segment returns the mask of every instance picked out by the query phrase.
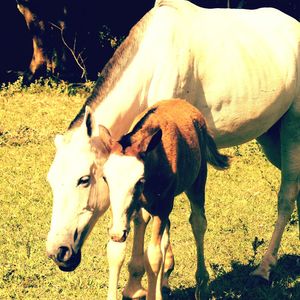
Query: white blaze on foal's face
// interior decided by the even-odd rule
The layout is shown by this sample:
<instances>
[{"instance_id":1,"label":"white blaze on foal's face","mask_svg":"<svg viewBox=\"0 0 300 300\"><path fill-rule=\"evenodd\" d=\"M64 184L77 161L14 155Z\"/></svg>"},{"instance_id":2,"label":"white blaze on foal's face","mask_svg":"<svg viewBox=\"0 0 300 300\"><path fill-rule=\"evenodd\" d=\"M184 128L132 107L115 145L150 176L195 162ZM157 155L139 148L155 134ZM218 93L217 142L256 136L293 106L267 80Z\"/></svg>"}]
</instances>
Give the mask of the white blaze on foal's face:
<instances>
[{"instance_id":1,"label":"white blaze on foal's face","mask_svg":"<svg viewBox=\"0 0 300 300\"><path fill-rule=\"evenodd\" d=\"M113 224L110 233L111 237L117 237L121 238L129 229L129 220L132 212L131 209L134 201L138 199L135 197L139 197L142 191L144 180L144 165L142 161L133 156L120 155L116 154L111 154L104 165L103 173L109 186L110 200L113 218Z\"/></svg>"}]
</instances>

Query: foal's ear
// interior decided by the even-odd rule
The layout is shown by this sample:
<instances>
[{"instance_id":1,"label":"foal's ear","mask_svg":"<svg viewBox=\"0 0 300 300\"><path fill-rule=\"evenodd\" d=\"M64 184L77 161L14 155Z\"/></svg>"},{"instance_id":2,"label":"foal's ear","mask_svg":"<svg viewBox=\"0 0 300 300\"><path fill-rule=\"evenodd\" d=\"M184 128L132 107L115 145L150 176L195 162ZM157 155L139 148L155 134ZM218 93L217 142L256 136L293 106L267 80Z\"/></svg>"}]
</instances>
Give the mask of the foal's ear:
<instances>
[{"instance_id":1,"label":"foal's ear","mask_svg":"<svg viewBox=\"0 0 300 300\"><path fill-rule=\"evenodd\" d=\"M159 129L153 133L154 134L148 136L145 140L143 147L145 150L142 152L147 153L155 149L160 142L162 137L162 130L160 129Z\"/></svg>"},{"instance_id":2,"label":"foal's ear","mask_svg":"<svg viewBox=\"0 0 300 300\"><path fill-rule=\"evenodd\" d=\"M85 108L85 112L84 119L82 125L86 131L88 137L97 136L99 135L99 128L96 126L94 117L92 109L87 105Z\"/></svg>"}]
</instances>

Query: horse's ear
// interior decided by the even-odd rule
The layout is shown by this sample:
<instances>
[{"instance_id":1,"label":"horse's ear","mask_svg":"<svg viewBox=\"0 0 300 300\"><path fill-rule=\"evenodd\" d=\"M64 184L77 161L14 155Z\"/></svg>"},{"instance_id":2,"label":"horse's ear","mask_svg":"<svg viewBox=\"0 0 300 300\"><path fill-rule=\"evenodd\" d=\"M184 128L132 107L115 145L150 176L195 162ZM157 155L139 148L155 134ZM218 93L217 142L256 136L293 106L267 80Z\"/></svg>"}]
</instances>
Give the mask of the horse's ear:
<instances>
[{"instance_id":1,"label":"horse's ear","mask_svg":"<svg viewBox=\"0 0 300 300\"><path fill-rule=\"evenodd\" d=\"M59 148L64 142L64 136L60 134L57 134L54 139L54 141L56 148Z\"/></svg>"},{"instance_id":2,"label":"horse's ear","mask_svg":"<svg viewBox=\"0 0 300 300\"><path fill-rule=\"evenodd\" d=\"M98 126L96 126L94 117L92 109L87 105L85 108L85 112L84 119L82 125L86 131L88 137L97 136L99 135L99 130Z\"/></svg>"},{"instance_id":3,"label":"horse's ear","mask_svg":"<svg viewBox=\"0 0 300 300\"><path fill-rule=\"evenodd\" d=\"M160 142L162 138L162 130L160 129L159 129L153 133L154 134L148 136L144 141L142 148L143 148L142 152L147 153L155 149Z\"/></svg>"},{"instance_id":4,"label":"horse's ear","mask_svg":"<svg viewBox=\"0 0 300 300\"><path fill-rule=\"evenodd\" d=\"M113 140L109 131L105 126L101 125L99 125L98 128L99 136L101 140L107 149L110 151L112 146Z\"/></svg>"}]
</instances>

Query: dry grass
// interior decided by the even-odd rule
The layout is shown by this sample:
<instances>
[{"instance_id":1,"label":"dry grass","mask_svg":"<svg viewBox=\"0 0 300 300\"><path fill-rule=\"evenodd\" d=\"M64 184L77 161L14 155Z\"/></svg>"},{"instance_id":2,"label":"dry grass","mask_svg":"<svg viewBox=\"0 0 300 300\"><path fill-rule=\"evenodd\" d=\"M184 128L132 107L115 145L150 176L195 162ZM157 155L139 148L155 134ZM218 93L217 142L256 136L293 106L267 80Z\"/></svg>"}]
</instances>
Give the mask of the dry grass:
<instances>
[{"instance_id":1,"label":"dry grass","mask_svg":"<svg viewBox=\"0 0 300 300\"><path fill-rule=\"evenodd\" d=\"M66 85L49 82L44 85L36 84L24 90L18 82L0 91L0 155L1 165L0 200L1 206L0 229L0 299L105 299L107 290L107 274L106 249L108 214L99 221L83 249L83 260L80 267L72 273L64 273L58 270L53 263L45 257L45 240L50 222L52 201L50 189L46 181L46 175L54 153L53 138L56 133L63 132L80 108L88 92L82 89L75 92ZM276 217L276 194L279 182L279 172L267 162L255 142L251 142L242 146L225 150L235 158L229 171L221 172L210 168L207 186L207 209L208 228L206 239L206 260L211 279L210 285L213 299L300 299L300 255L298 235L298 221L295 213L286 229L282 243L278 267L274 271L274 280L271 287L252 286L248 284L248 274L258 263L268 244ZM172 226L171 237L176 258L176 266L171 278L171 286L174 292L173 299L193 299L195 263L195 247L188 220L190 208L184 196L178 196L171 218ZM125 267L121 275L120 290L124 286L127 276Z\"/></svg>"}]
</instances>

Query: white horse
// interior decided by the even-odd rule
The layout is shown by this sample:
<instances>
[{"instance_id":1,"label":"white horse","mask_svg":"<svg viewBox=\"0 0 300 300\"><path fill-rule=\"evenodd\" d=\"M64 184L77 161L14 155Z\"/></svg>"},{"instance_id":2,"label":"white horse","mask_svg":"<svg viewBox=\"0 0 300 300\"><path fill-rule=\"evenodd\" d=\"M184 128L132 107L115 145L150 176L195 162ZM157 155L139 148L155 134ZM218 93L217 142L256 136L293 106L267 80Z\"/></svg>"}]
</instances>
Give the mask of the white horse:
<instances>
[{"instance_id":1,"label":"white horse","mask_svg":"<svg viewBox=\"0 0 300 300\"><path fill-rule=\"evenodd\" d=\"M227 147L240 144L256 138L262 146L269 160L281 170L281 184L278 196L278 216L268 248L254 274L268 280L271 269L277 262L277 255L283 233L297 199L298 213L300 204L299 186L300 164L300 96L300 25L296 20L271 7L254 10L204 9L183 0L160 0L134 27L103 70L94 90L64 135L56 137L56 155L50 169L48 178L52 188L54 197L52 221L47 243L47 254L64 270L74 269L80 262L80 249L86 236L98 218L109 206L106 188L101 177L103 162L107 156L97 125L104 124L116 139L127 131L134 118L141 112L161 99L174 98L184 98L198 108L204 115L218 147ZM130 278L123 292L124 296L135 297L146 295L139 281L143 273L142 246L136 246L129 266ZM111 300L115 297L115 279L111 279L109 293ZM111 262L111 269L118 270L121 263L115 260ZM95 136L104 150L99 152L94 146ZM96 122L91 122L91 111L84 109L88 104L91 108ZM116 249L109 244L108 254Z\"/></svg>"}]
</instances>

